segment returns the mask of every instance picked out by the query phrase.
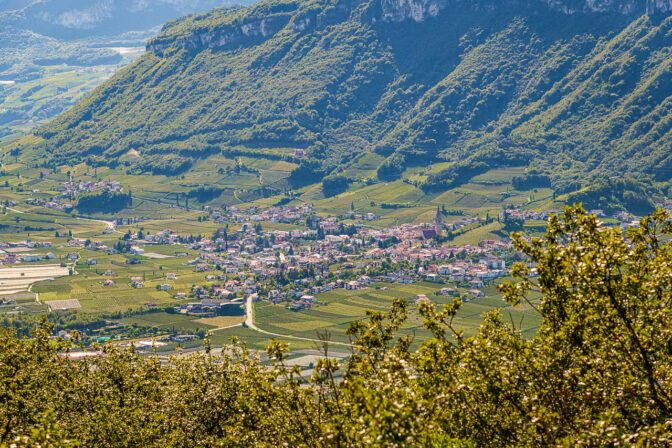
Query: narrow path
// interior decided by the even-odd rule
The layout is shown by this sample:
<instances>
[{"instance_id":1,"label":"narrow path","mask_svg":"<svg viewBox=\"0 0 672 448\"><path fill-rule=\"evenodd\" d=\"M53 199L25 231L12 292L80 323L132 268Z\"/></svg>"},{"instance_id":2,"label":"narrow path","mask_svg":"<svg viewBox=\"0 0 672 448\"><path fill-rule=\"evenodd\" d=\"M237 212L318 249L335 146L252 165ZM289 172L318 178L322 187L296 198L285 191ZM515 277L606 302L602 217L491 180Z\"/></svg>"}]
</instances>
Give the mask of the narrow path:
<instances>
[{"instance_id":1,"label":"narrow path","mask_svg":"<svg viewBox=\"0 0 672 448\"><path fill-rule=\"evenodd\" d=\"M95 222L105 224L110 231L116 233L122 234L122 232L116 230L116 226L115 222L92 218L84 216L76 216L76 220L81 220ZM10 207L6 207L6 210L20 214L25 214L26 212Z\"/></svg>"},{"instance_id":2,"label":"narrow path","mask_svg":"<svg viewBox=\"0 0 672 448\"><path fill-rule=\"evenodd\" d=\"M216 328L208 330L208 331L212 332L216 332L222 330L230 329L233 328L240 327L244 324L242 323L238 323L240 324L236 324L223 327Z\"/></svg>"},{"instance_id":3,"label":"narrow path","mask_svg":"<svg viewBox=\"0 0 672 448\"><path fill-rule=\"evenodd\" d=\"M41 304L41 302L39 298L39 293L35 293L35 299L38 304ZM34 285L34 283L31 283L28 288L28 292L32 292L32 289Z\"/></svg>"},{"instance_id":4,"label":"narrow path","mask_svg":"<svg viewBox=\"0 0 672 448\"><path fill-rule=\"evenodd\" d=\"M14 212L20 214L25 214L25 212L21 211L20 210L9 207L6 207L6 210Z\"/></svg>"},{"instance_id":5,"label":"narrow path","mask_svg":"<svg viewBox=\"0 0 672 448\"><path fill-rule=\"evenodd\" d=\"M95 222L105 224L110 231L115 233L122 234L124 233L117 230L116 229L116 223L113 221L107 221L99 219L91 218L83 216L77 216L76 218L77 220L81 220Z\"/></svg>"},{"instance_id":6,"label":"narrow path","mask_svg":"<svg viewBox=\"0 0 672 448\"><path fill-rule=\"evenodd\" d=\"M254 318L253 300L249 295L246 302L246 319L245 323L248 328L263 334L275 337L289 339L319 343L325 342L318 339L307 338L289 335L278 334L261 329L254 324ZM348 347L352 347L352 344L333 341L328 341L330 345L335 345Z\"/></svg>"}]
</instances>

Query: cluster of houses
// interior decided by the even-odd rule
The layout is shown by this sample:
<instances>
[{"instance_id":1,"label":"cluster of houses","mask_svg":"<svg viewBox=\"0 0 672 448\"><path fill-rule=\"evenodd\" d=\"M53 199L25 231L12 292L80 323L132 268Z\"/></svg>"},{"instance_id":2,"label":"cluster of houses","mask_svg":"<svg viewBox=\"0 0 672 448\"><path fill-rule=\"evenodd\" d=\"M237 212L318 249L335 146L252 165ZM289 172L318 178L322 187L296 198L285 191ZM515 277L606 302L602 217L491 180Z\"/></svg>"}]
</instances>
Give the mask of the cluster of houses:
<instances>
[{"instance_id":1,"label":"cluster of houses","mask_svg":"<svg viewBox=\"0 0 672 448\"><path fill-rule=\"evenodd\" d=\"M297 223L304 222L308 217L313 215L313 208L311 204L302 204L294 206L281 206L264 209L257 207L251 207L246 209L242 209L234 206L221 210L213 209L207 206L206 210L210 212L210 217L216 222L222 223L233 222L241 223L250 222Z\"/></svg>"},{"instance_id":2,"label":"cluster of houses","mask_svg":"<svg viewBox=\"0 0 672 448\"><path fill-rule=\"evenodd\" d=\"M517 209L507 209L499 214L498 219L503 220L515 220L523 223L527 221L546 221L551 215L559 213L556 210L536 211ZM593 209L587 212L601 218L611 218L615 219L619 222L622 229L629 227L637 227L639 224L639 217L625 211L619 211L611 215L607 214L604 210L598 209ZM672 200L667 199L660 205L665 209L672 212Z\"/></svg>"},{"instance_id":3,"label":"cluster of houses","mask_svg":"<svg viewBox=\"0 0 672 448\"><path fill-rule=\"evenodd\" d=\"M120 192L122 189L121 183L117 181L112 181L102 180L97 182L87 181L78 181L70 180L62 183L61 195L47 199L39 198L30 198L25 202L31 205L40 206L51 209L58 210L69 213L74 209L73 201L77 195L100 191L116 192ZM34 190L33 193L39 193L39 190Z\"/></svg>"},{"instance_id":4,"label":"cluster of houses","mask_svg":"<svg viewBox=\"0 0 672 448\"><path fill-rule=\"evenodd\" d=\"M313 230L285 231L265 231L258 226L244 225L237 230L228 232L217 232L214 238L202 238L186 245L191 249L198 251L199 256L186 262L197 272L206 273L205 279L211 283L223 282L212 286L196 286L188 296L201 300L210 299L228 299L233 296L257 294L274 303L287 302L292 309L312 308L314 304L308 297L338 288L353 290L365 288L375 281L394 282L407 284L422 280L438 282L456 282L478 289L489 282L506 274L507 259L513 251L510 242L487 240L476 246L444 246L425 239L422 231L428 226L406 224L381 230L361 227L352 235L327 234L317 239ZM366 275L352 277L346 273L355 269L359 272L382 266L385 260L417 264L417 268L379 274L373 279ZM156 242L179 244L180 237L169 229L154 235ZM263 290L264 279L286 278L290 286L282 289ZM146 244L149 238L133 241L132 252L141 255L143 248L137 244ZM335 279L327 279L333 265L338 265L340 270ZM138 288L145 287L141 279L134 279L132 286ZM392 238L395 243L383 248L379 243ZM162 290L170 291L170 285L159 285Z\"/></svg>"},{"instance_id":5,"label":"cluster of houses","mask_svg":"<svg viewBox=\"0 0 672 448\"><path fill-rule=\"evenodd\" d=\"M32 253L32 250L37 249L52 248L52 242L38 242L30 240L23 240L25 241L13 242L8 242L0 243L0 266L5 265L10 265L22 263L30 263L44 261L54 260L57 258L52 251L45 254Z\"/></svg>"},{"instance_id":6,"label":"cluster of houses","mask_svg":"<svg viewBox=\"0 0 672 448\"><path fill-rule=\"evenodd\" d=\"M196 272L204 272L206 283L192 287L190 291L173 291L170 281L177 278L174 273L166 274L165 281L155 287L182 301L173 309L177 313L199 316L241 315L244 298L263 299L299 311L319 306L318 295L338 288L357 290L371 287L374 283L393 283L410 284L420 281L432 282L442 286L440 294L448 296L478 298L483 296L483 287L508 274L508 265L520 259L509 240L485 240L476 245L448 245L435 237L484 221L477 217L462 217L445 224L439 209L433 224L404 224L382 228L370 227L361 222L345 227L340 218L316 216L310 203L294 206L279 206L266 209L229 207L221 210L205 207L213 221L223 223L244 223L234 229L223 227L211 237L187 238L169 229L151 234L137 233L124 236L130 254L142 255L148 245L176 245L198 252L198 256L184 262ZM27 252L14 252L2 249L38 247L39 242L0 243L0 264L38 261L57 258L51 253L37 255ZM66 190L78 193L95 189L118 191L121 187L117 182L69 182L65 184ZM502 212L499 219L546 220L553 210L540 212L512 209ZM66 245L111 253L117 252L101 242L71 238ZM263 230L265 222L301 224L301 228L293 230ZM352 211L344 218L364 221L377 218L372 214L358 214ZM637 218L624 212L614 216L622 223L633 224ZM130 286L139 289L147 287L142 277L131 277ZM108 270L103 274L105 287L114 286L113 273ZM415 299L419 302L430 299L420 294ZM96 260L92 258L86 261L91 266L96 265ZM665 203L672 211L672 200ZM594 210L599 217L605 215L599 210Z\"/></svg>"},{"instance_id":7,"label":"cluster of houses","mask_svg":"<svg viewBox=\"0 0 672 448\"><path fill-rule=\"evenodd\" d=\"M488 255L475 262L473 259L465 260L459 260L446 264L439 265L433 264L422 271L426 280L432 282L442 282L446 280L454 283L467 284L474 288L481 288L488 282L506 275L506 261L500 258L490 255Z\"/></svg>"},{"instance_id":8,"label":"cluster of houses","mask_svg":"<svg viewBox=\"0 0 672 448\"><path fill-rule=\"evenodd\" d=\"M63 195L70 197L74 197L77 194L84 194L98 191L119 192L122 190L121 182L115 181L102 180L97 182L87 181L75 181L71 180L69 181L63 182L62 187Z\"/></svg>"},{"instance_id":9,"label":"cluster of houses","mask_svg":"<svg viewBox=\"0 0 672 448\"><path fill-rule=\"evenodd\" d=\"M527 221L543 221L547 220L549 216L558 213L554 210L540 211L524 210L515 208L513 209L508 209L503 211L499 214L498 219L502 221L511 220L515 220L524 222ZM597 211L600 212L602 215L602 211Z\"/></svg>"},{"instance_id":10,"label":"cluster of houses","mask_svg":"<svg viewBox=\"0 0 672 448\"><path fill-rule=\"evenodd\" d=\"M173 309L177 313L193 316L204 317L227 316L243 316L245 313L243 299L238 299L210 298L204 298L200 300L177 306Z\"/></svg>"},{"instance_id":11,"label":"cluster of houses","mask_svg":"<svg viewBox=\"0 0 672 448\"><path fill-rule=\"evenodd\" d=\"M74 208L74 204L67 199L59 197L49 199L33 198L27 200L26 203L30 205L43 207L51 209L56 210L62 211L66 213L70 213Z\"/></svg>"}]
</instances>

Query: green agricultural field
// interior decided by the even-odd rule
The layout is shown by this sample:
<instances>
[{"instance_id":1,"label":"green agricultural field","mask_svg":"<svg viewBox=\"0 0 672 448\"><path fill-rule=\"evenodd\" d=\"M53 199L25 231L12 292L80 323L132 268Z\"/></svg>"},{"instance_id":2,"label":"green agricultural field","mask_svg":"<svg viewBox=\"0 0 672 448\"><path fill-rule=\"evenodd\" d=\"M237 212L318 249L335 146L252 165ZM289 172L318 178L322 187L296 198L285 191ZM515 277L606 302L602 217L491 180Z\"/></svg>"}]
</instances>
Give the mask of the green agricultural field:
<instances>
[{"instance_id":1,"label":"green agricultural field","mask_svg":"<svg viewBox=\"0 0 672 448\"><path fill-rule=\"evenodd\" d=\"M179 292L188 293L193 285L205 283L206 274L194 272L191 266L186 265L189 257L169 256L172 246L156 246L151 249L157 253L166 253L170 258L157 259L140 257L142 263L135 265L128 264L125 255L106 255L100 252L79 249L80 261L76 267L76 275L36 284L33 288L34 292L38 293L41 301L78 299L82 306L81 313L103 313L124 312L130 309L135 310L142 309L148 302L160 306L173 306L181 303L172 297ZM145 287L136 289L131 286L131 277L144 278ZM165 283L171 285L171 291L157 291L156 286ZM176 273L177 280L166 280L166 273ZM91 267L85 263L90 259L95 259L97 264ZM115 283L109 287L103 284L106 279L110 279ZM109 270L114 273L110 276L102 275Z\"/></svg>"},{"instance_id":2,"label":"green agricultural field","mask_svg":"<svg viewBox=\"0 0 672 448\"><path fill-rule=\"evenodd\" d=\"M108 227L105 223L75 218L68 214L40 207L28 207L20 205L8 211L4 214L0 214L0 241L16 241L28 238L38 241L60 242L59 238L55 237L56 232L65 237L70 230L74 237L89 239L100 239L104 237L104 230Z\"/></svg>"},{"instance_id":3,"label":"green agricultural field","mask_svg":"<svg viewBox=\"0 0 672 448\"><path fill-rule=\"evenodd\" d=\"M410 223L431 222L434 218L437 207L463 212L466 216L496 216L506 207L519 207L532 210L545 210L561 207L552 200L552 191L548 189L536 189L532 191L516 191L511 184L511 178L524 172L523 168L494 169L477 177L464 185L439 193L425 193L419 188L401 180L392 182L379 182L367 186L361 183L353 183L347 191L334 197L325 198L320 184L306 188L301 195L302 201L313 203L317 212L326 215L341 215L350 211L353 205L358 213L373 213L380 217L370 224L381 227ZM404 177L410 179L417 175L419 168L408 169ZM347 169L345 174L353 176Z\"/></svg>"},{"instance_id":4,"label":"green agricultural field","mask_svg":"<svg viewBox=\"0 0 672 448\"><path fill-rule=\"evenodd\" d=\"M320 345L314 342L285 338L272 338L268 336L250 329L241 327L238 327L221 330L213 331L210 337L212 344L217 345L222 345L229 344L235 339L246 344L249 348L264 351L272 340L278 340L288 344L291 350L312 349L318 348Z\"/></svg>"},{"instance_id":5,"label":"green agricultural field","mask_svg":"<svg viewBox=\"0 0 672 448\"><path fill-rule=\"evenodd\" d=\"M43 155L30 146L38 141L26 137L12 145L7 144L0 146L0 161L3 165L4 175L0 176L0 187L6 192L7 199L20 203L32 198L48 199L59 194L62 189L62 183L68 180L96 182L101 180L118 181L126 191L132 191L133 204L126 209L114 213L114 216L138 217L162 220L180 220L187 207L186 196L190 196L188 204L191 211L199 211L206 203L213 206L240 204L283 192L287 186L285 180L296 165L282 160L214 155L198 161L189 171L179 176L172 176L128 171L122 168L99 167L93 168L81 163L73 166L61 167L54 172L48 170L32 168L36 161L44 161ZM199 197L195 192L203 186L215 188L221 194L210 197L204 202L199 202ZM10 151L16 147L23 148L18 156L11 156ZM99 213L95 215L102 219L110 219L110 214ZM236 170L237 163L242 164L242 169ZM6 180L8 187L4 187Z\"/></svg>"},{"instance_id":6,"label":"green agricultural field","mask_svg":"<svg viewBox=\"0 0 672 448\"><path fill-rule=\"evenodd\" d=\"M263 330L281 335L316 339L319 332L329 332L333 341L344 342L350 341L345 332L352 320L365 319L367 310L384 312L388 310L394 299L405 299L409 304L409 318L403 329L403 333L415 335L417 342L429 336L428 332L423 328L421 319L418 315L414 299L417 294L425 294L433 301L439 304L446 303L452 299L434 294L442 287L428 282L410 285L388 284L380 284L370 288L358 291L335 290L316 296L316 301L324 303L310 310L298 311L291 311L283 305L274 305L267 303L259 303L255 305L255 323ZM495 288L486 289L487 296L463 304L455 320L456 326L469 335L475 333L481 322L483 314L500 308L506 320L511 320L521 327L524 333L533 333L538 325L539 319L533 310L521 306L513 308L502 301Z\"/></svg>"},{"instance_id":7,"label":"green agricultural field","mask_svg":"<svg viewBox=\"0 0 672 448\"><path fill-rule=\"evenodd\" d=\"M164 312L157 312L119 319L121 322L127 325L134 325L146 327L155 327L162 331L171 331L175 330L182 333L194 332L200 330L209 330L216 327L196 321L199 319L192 316L187 316L179 314L171 314Z\"/></svg>"},{"instance_id":8,"label":"green agricultural field","mask_svg":"<svg viewBox=\"0 0 672 448\"><path fill-rule=\"evenodd\" d=\"M481 225L473 225L467 228L465 232L458 235L450 244L459 245L478 245L478 243L484 240L489 239L499 240L508 235L507 231L504 231L502 225L496 221L489 224Z\"/></svg>"}]
</instances>

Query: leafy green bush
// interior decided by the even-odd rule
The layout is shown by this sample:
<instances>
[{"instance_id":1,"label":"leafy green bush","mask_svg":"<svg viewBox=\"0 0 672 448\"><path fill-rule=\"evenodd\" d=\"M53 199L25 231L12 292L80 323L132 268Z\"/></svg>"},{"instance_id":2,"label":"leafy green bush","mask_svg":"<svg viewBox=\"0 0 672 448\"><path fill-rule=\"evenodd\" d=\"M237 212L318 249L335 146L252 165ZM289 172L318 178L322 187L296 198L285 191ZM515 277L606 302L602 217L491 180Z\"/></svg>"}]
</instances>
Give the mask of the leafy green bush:
<instances>
[{"instance_id":1,"label":"leafy green bush","mask_svg":"<svg viewBox=\"0 0 672 448\"><path fill-rule=\"evenodd\" d=\"M223 188L211 186L202 186L188 192L188 197L197 199L199 202L204 203L212 200L220 196L224 192Z\"/></svg>"},{"instance_id":2,"label":"leafy green bush","mask_svg":"<svg viewBox=\"0 0 672 448\"><path fill-rule=\"evenodd\" d=\"M322 186L323 192L326 197L330 197L335 196L346 191L351 181L348 177L340 175L333 175L325 178L322 182Z\"/></svg>"},{"instance_id":3,"label":"leafy green bush","mask_svg":"<svg viewBox=\"0 0 672 448\"><path fill-rule=\"evenodd\" d=\"M512 183L513 187L519 190L528 190L536 188L546 188L551 186L551 179L548 174L542 173L536 170L530 170L530 171L521 176L514 176L512 179Z\"/></svg>"},{"instance_id":4,"label":"leafy green bush","mask_svg":"<svg viewBox=\"0 0 672 448\"><path fill-rule=\"evenodd\" d=\"M577 203L582 203L587 209L602 209L607 212L612 213L624 209L636 214L643 215L652 212L655 208L649 191L654 187L628 177L620 177L618 178L601 179L597 181L591 186L583 190L568 195L568 202L572 204Z\"/></svg>"},{"instance_id":5,"label":"leafy green bush","mask_svg":"<svg viewBox=\"0 0 672 448\"><path fill-rule=\"evenodd\" d=\"M387 158L379 167L377 171L377 175L379 179L387 181L397 180L402 174L406 168L406 160L404 155L397 153Z\"/></svg>"},{"instance_id":6,"label":"leafy green bush","mask_svg":"<svg viewBox=\"0 0 672 448\"><path fill-rule=\"evenodd\" d=\"M77 202L76 207L78 211L86 213L93 212L113 213L128 207L132 204L132 198L130 193L103 191L102 192L87 194L80 197Z\"/></svg>"}]
</instances>

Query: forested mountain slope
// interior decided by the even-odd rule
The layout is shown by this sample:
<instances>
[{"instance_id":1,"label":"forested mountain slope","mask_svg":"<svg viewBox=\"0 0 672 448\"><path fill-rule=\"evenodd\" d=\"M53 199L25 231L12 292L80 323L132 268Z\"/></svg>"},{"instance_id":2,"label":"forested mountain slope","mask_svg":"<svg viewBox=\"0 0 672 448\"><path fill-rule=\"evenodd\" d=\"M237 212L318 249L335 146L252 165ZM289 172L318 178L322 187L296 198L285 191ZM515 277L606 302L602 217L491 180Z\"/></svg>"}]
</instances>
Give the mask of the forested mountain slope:
<instances>
[{"instance_id":1,"label":"forested mountain slope","mask_svg":"<svg viewBox=\"0 0 672 448\"><path fill-rule=\"evenodd\" d=\"M406 167L445 161L456 162L428 179L425 190L446 189L492 166L528 165L537 171L532 182L551 183L558 192L571 192L624 172L644 181L667 181L672 175L672 53L672 0L308 0L268 0L247 8L221 10L171 23L148 46L148 53L66 114L39 131L52 163L89 159L92 163L115 164L130 151L142 155L133 163L137 169L175 173L189 168L195 159L234 146L256 151L272 148L306 148L308 155L293 177L305 183L342 169L359 154L372 150L387 157L377 172L382 180L398 177ZM628 187L636 193L644 187Z\"/></svg>"}]
</instances>

